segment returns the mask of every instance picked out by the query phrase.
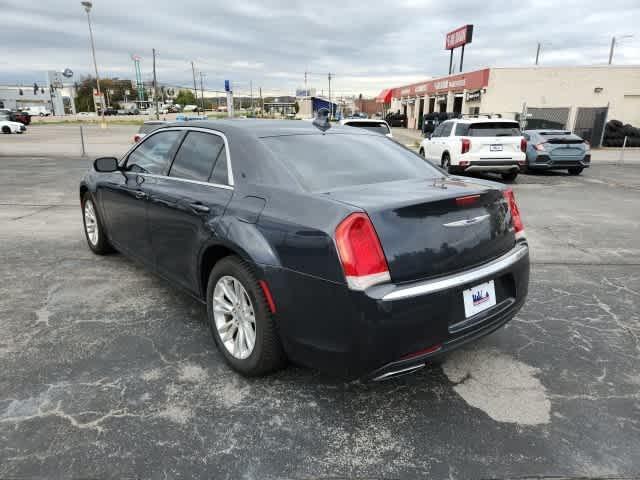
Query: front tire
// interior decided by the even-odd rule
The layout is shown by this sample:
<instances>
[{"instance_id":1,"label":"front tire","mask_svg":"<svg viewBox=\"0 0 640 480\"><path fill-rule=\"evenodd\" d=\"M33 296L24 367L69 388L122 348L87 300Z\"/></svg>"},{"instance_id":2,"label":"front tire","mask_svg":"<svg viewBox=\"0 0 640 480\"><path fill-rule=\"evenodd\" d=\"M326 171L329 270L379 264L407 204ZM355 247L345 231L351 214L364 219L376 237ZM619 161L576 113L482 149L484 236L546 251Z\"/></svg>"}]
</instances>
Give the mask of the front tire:
<instances>
[{"instance_id":1,"label":"front tire","mask_svg":"<svg viewBox=\"0 0 640 480\"><path fill-rule=\"evenodd\" d=\"M274 321L273 316L268 306L267 301L253 270L248 263L236 256L228 256L217 262L210 274L207 289L207 314L210 328L215 341L228 364L235 370L245 376L260 376L276 371L285 365L286 359Z\"/></svg>"},{"instance_id":2,"label":"front tire","mask_svg":"<svg viewBox=\"0 0 640 480\"><path fill-rule=\"evenodd\" d=\"M419 153L422 157L426 159L426 157L425 150L422 148L420 148Z\"/></svg>"},{"instance_id":3,"label":"front tire","mask_svg":"<svg viewBox=\"0 0 640 480\"><path fill-rule=\"evenodd\" d=\"M571 167L573 168L569 168L568 171L570 175L580 175L582 172L584 168L582 167Z\"/></svg>"},{"instance_id":4,"label":"front tire","mask_svg":"<svg viewBox=\"0 0 640 480\"><path fill-rule=\"evenodd\" d=\"M519 172L515 171L516 172L502 173L501 175L504 181L510 182L514 181L517 177Z\"/></svg>"},{"instance_id":5,"label":"front tire","mask_svg":"<svg viewBox=\"0 0 640 480\"><path fill-rule=\"evenodd\" d=\"M91 194L87 192L83 197L82 202L83 222L86 240L90 249L96 254L103 255L114 251L106 236L103 224L96 208L95 203Z\"/></svg>"},{"instance_id":6,"label":"front tire","mask_svg":"<svg viewBox=\"0 0 640 480\"><path fill-rule=\"evenodd\" d=\"M5 134L11 134L12 132L10 127L8 126L3 126L2 129L2 133Z\"/></svg>"}]
</instances>

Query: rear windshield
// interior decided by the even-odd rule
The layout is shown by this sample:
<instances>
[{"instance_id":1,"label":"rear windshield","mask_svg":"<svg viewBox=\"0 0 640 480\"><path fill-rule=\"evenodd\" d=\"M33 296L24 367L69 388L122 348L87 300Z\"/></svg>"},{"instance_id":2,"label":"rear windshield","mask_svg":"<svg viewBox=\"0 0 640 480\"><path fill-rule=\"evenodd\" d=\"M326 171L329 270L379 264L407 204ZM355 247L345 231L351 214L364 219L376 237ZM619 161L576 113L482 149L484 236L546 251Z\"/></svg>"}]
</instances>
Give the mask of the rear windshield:
<instances>
[{"instance_id":1,"label":"rear windshield","mask_svg":"<svg viewBox=\"0 0 640 480\"><path fill-rule=\"evenodd\" d=\"M517 136L521 136L522 134L519 127L519 124L515 122L484 122L478 123L467 124L459 123L456 128L456 135L461 135L475 137Z\"/></svg>"},{"instance_id":2,"label":"rear windshield","mask_svg":"<svg viewBox=\"0 0 640 480\"><path fill-rule=\"evenodd\" d=\"M352 127L355 127L364 129L385 135L389 133L389 129L387 124L381 122L373 121L365 122L359 121L357 122L345 122L345 125Z\"/></svg>"},{"instance_id":3,"label":"rear windshield","mask_svg":"<svg viewBox=\"0 0 640 480\"><path fill-rule=\"evenodd\" d=\"M139 133L142 133L147 134L165 125L163 124L144 124L139 128Z\"/></svg>"},{"instance_id":4,"label":"rear windshield","mask_svg":"<svg viewBox=\"0 0 640 480\"><path fill-rule=\"evenodd\" d=\"M308 191L321 192L344 187L419 178L430 179L442 177L442 172L427 162L420 156L386 137L377 135L323 134L295 135L263 138L264 143L285 165Z\"/></svg>"}]
</instances>

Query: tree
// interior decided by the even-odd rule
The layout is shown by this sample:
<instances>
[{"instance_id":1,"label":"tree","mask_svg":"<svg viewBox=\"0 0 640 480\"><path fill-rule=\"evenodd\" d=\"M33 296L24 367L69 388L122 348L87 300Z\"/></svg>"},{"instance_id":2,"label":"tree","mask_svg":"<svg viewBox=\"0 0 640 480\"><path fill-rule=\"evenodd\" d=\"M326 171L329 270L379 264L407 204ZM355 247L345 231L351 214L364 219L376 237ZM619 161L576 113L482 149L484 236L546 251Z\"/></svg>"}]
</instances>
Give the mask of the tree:
<instances>
[{"instance_id":1,"label":"tree","mask_svg":"<svg viewBox=\"0 0 640 480\"><path fill-rule=\"evenodd\" d=\"M196 98L193 92L189 90L185 90L181 89L175 98L174 103L182 106L189 105L196 105Z\"/></svg>"}]
</instances>

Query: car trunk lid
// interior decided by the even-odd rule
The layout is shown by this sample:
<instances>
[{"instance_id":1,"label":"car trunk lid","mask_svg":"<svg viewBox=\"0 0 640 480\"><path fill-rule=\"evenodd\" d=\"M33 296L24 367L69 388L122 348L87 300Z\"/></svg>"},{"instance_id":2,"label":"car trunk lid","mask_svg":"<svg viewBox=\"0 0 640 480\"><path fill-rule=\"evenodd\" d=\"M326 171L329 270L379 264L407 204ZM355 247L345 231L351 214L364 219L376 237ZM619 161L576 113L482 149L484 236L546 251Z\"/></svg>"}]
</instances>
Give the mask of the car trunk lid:
<instances>
[{"instance_id":1,"label":"car trunk lid","mask_svg":"<svg viewBox=\"0 0 640 480\"><path fill-rule=\"evenodd\" d=\"M500 188L470 181L446 177L435 181L407 180L331 191L325 193L335 200L355 206L365 211L371 219L381 243L389 268L391 279L396 283L412 281L460 271L496 258L515 246L515 237L508 213L508 208Z\"/></svg>"}]
</instances>

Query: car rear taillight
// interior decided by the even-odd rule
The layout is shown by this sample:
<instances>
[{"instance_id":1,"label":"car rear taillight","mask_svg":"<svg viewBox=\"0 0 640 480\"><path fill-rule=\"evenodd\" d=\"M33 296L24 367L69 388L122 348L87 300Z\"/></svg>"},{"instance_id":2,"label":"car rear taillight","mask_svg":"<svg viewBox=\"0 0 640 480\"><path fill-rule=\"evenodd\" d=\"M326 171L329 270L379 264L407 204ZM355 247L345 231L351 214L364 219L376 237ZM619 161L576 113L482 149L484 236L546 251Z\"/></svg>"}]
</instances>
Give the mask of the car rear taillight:
<instances>
[{"instance_id":1,"label":"car rear taillight","mask_svg":"<svg viewBox=\"0 0 640 480\"><path fill-rule=\"evenodd\" d=\"M584 142L586 150L590 150L590 148L591 146L589 141L588 140L584 140Z\"/></svg>"},{"instance_id":2,"label":"car rear taillight","mask_svg":"<svg viewBox=\"0 0 640 480\"><path fill-rule=\"evenodd\" d=\"M545 148L544 143L538 143L540 144L535 144L534 147L536 151L545 151Z\"/></svg>"},{"instance_id":3,"label":"car rear taillight","mask_svg":"<svg viewBox=\"0 0 640 480\"><path fill-rule=\"evenodd\" d=\"M514 228L514 231L516 239L524 238L525 236L523 223L521 217L515 198L513 190L510 188L503 191L503 195L507 203L512 220L512 224Z\"/></svg>"},{"instance_id":4,"label":"car rear taillight","mask_svg":"<svg viewBox=\"0 0 640 480\"><path fill-rule=\"evenodd\" d=\"M471 143L470 139L466 138L462 138L461 141L461 153L464 154L469 152L471 147Z\"/></svg>"},{"instance_id":5,"label":"car rear taillight","mask_svg":"<svg viewBox=\"0 0 640 480\"><path fill-rule=\"evenodd\" d=\"M474 204L479 200L480 196L479 194L477 195L470 195L462 197L459 197L455 199L457 206L464 207L469 207L469 206Z\"/></svg>"},{"instance_id":6,"label":"car rear taillight","mask_svg":"<svg viewBox=\"0 0 640 480\"><path fill-rule=\"evenodd\" d=\"M520 148L522 152L526 152L527 144L527 140L523 137L522 139L521 137Z\"/></svg>"},{"instance_id":7,"label":"car rear taillight","mask_svg":"<svg viewBox=\"0 0 640 480\"><path fill-rule=\"evenodd\" d=\"M343 220L335 230L335 240L338 253L346 279L348 287L353 290L364 290L373 285L390 281L389 269L378 237L370 218L364 213L353 213Z\"/></svg>"}]
</instances>

